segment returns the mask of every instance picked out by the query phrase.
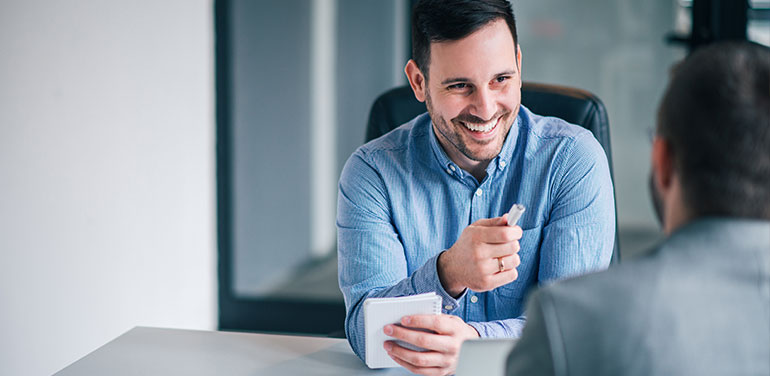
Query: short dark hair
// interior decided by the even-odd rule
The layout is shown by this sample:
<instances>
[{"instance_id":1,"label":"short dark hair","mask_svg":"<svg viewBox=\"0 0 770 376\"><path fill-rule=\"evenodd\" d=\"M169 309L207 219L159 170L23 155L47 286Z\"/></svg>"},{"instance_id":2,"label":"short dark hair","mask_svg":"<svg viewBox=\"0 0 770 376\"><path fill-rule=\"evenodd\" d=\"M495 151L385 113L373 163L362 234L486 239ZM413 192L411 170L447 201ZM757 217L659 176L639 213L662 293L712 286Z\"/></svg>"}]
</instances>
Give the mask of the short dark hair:
<instances>
[{"instance_id":1,"label":"short dark hair","mask_svg":"<svg viewBox=\"0 0 770 376\"><path fill-rule=\"evenodd\" d=\"M674 168L681 177L684 203L694 216L722 216L770 219L770 48L752 42L723 42L703 47L695 51L676 68L662 100L658 115L658 135L668 143L673 151Z\"/></svg>"},{"instance_id":2,"label":"short dark hair","mask_svg":"<svg viewBox=\"0 0 770 376\"><path fill-rule=\"evenodd\" d=\"M427 78L430 61L430 44L436 42L453 41L461 39L476 31L489 23L499 19L504 19L509 28L515 45L518 45L518 40L514 16L511 5L508 0L420 0L414 6L411 19L412 35L412 58L418 67Z\"/></svg>"}]
</instances>

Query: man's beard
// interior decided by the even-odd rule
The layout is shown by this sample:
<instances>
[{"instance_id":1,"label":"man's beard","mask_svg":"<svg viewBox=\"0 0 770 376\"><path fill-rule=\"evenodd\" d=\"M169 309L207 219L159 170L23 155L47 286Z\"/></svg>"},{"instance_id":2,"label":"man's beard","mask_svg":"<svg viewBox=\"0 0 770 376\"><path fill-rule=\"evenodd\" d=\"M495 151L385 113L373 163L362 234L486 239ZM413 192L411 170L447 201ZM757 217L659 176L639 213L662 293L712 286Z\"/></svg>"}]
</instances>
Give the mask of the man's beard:
<instances>
[{"instance_id":1,"label":"man's beard","mask_svg":"<svg viewBox=\"0 0 770 376\"><path fill-rule=\"evenodd\" d=\"M653 174L654 173L650 173L649 176L648 183L651 199L656 216L659 223L662 227L664 225L663 220L663 201L660 195L655 186Z\"/></svg>"},{"instance_id":2,"label":"man's beard","mask_svg":"<svg viewBox=\"0 0 770 376\"><path fill-rule=\"evenodd\" d=\"M485 120L470 114L463 113L448 122L438 113L433 108L430 96L426 91L426 106L432 121L434 122L436 128L443 138L453 145L458 151L471 160L479 162L488 161L495 158L499 153L502 147L502 141L493 155L479 155L470 149L459 132L454 130L455 125L454 121L460 121L477 124L486 122ZM503 127L503 133L507 136L507 131L505 121L509 121L510 111L500 109L491 119L501 118L498 127ZM500 142L497 138L487 142Z\"/></svg>"}]
</instances>

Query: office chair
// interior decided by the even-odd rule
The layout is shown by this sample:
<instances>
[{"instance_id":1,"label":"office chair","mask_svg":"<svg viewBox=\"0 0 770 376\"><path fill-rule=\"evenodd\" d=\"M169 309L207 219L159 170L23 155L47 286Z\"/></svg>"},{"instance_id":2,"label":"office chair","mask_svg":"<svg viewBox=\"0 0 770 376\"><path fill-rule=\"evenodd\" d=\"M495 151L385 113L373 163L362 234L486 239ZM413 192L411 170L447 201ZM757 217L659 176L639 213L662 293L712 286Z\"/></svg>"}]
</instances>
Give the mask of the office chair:
<instances>
[{"instance_id":1,"label":"office chair","mask_svg":"<svg viewBox=\"0 0 770 376\"><path fill-rule=\"evenodd\" d=\"M586 91L570 87L524 82L521 93L521 103L537 115L558 117L570 123L582 126L592 132L603 148L608 161L611 177L614 183L614 177L610 146L609 123L605 107L599 98ZM390 90L380 95L375 101L372 106L366 132L366 142L378 137L403 124L417 116L427 111L425 104L416 99L409 85L404 85ZM618 263L620 259L617 225L617 208L616 211L616 236L611 263Z\"/></svg>"}]
</instances>

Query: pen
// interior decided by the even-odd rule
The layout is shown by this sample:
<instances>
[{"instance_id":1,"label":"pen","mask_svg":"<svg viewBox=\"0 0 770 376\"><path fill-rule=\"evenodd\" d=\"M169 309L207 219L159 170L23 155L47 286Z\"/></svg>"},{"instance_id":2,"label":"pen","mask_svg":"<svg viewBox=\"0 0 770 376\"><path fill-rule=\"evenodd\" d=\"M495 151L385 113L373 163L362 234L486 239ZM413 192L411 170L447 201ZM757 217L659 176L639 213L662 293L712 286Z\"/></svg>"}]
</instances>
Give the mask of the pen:
<instances>
[{"instance_id":1,"label":"pen","mask_svg":"<svg viewBox=\"0 0 770 376\"><path fill-rule=\"evenodd\" d=\"M515 226L522 215L526 209L522 204L514 203L508 213L508 223L507 221L508 226ZM497 257L500 274L506 270L504 260L503 262L503 257Z\"/></svg>"},{"instance_id":2,"label":"pen","mask_svg":"<svg viewBox=\"0 0 770 376\"><path fill-rule=\"evenodd\" d=\"M513 204L513 205L508 213L508 226L515 226L522 215L526 209L523 205L517 203Z\"/></svg>"}]
</instances>

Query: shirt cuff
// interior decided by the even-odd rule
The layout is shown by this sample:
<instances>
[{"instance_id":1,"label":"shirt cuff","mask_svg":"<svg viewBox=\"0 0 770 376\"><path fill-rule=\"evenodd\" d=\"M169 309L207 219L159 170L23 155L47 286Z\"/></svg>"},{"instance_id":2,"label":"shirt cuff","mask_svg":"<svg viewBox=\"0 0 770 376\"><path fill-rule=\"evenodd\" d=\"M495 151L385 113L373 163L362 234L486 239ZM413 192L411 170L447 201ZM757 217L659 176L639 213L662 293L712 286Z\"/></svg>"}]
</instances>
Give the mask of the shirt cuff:
<instances>
[{"instance_id":1,"label":"shirt cuff","mask_svg":"<svg viewBox=\"0 0 770 376\"><path fill-rule=\"evenodd\" d=\"M438 276L437 265L437 261L440 253L427 261L423 267L415 271L412 277L413 286L416 291L435 291L442 299L442 312L446 314L451 314L460 307L459 301L466 295L467 289L456 299L446 292L442 285Z\"/></svg>"},{"instance_id":2,"label":"shirt cuff","mask_svg":"<svg viewBox=\"0 0 770 376\"><path fill-rule=\"evenodd\" d=\"M467 322L467 324L473 327L479 334L481 338L519 338L526 322L522 317L517 319L513 319L484 322Z\"/></svg>"}]
</instances>

